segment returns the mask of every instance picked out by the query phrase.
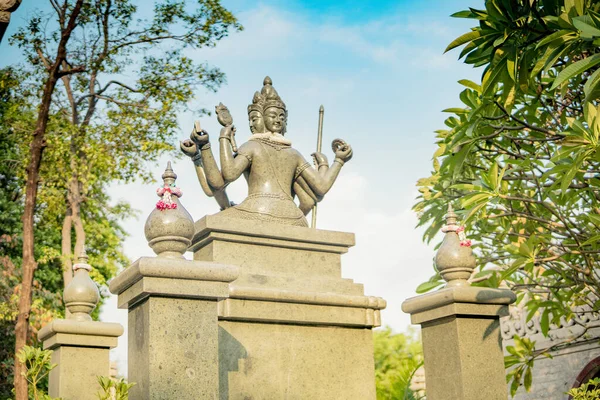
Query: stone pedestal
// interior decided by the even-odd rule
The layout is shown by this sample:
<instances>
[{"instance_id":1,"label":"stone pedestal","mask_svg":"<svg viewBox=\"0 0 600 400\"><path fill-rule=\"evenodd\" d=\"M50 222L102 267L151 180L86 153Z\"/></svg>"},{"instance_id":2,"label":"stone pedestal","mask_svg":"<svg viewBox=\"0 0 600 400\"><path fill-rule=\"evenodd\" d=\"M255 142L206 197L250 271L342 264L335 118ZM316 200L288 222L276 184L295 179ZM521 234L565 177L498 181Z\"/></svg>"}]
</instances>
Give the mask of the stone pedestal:
<instances>
[{"instance_id":1,"label":"stone pedestal","mask_svg":"<svg viewBox=\"0 0 600 400\"><path fill-rule=\"evenodd\" d=\"M97 376L109 376L110 363L109 358L109 350L117 346L117 338L123 334L123 328L120 324L92 321L54 320L39 331L38 337L43 343L43 348L53 350L52 363L58 364L49 374L49 395L54 398L58 397L64 400L88 400L97 399L97 394L101 389L97 380Z\"/></svg>"},{"instance_id":2,"label":"stone pedestal","mask_svg":"<svg viewBox=\"0 0 600 400\"><path fill-rule=\"evenodd\" d=\"M238 267L206 262L190 261L180 258L145 257L138 260L113 280L110 285L111 292L118 295L118 307L129 309L128 326L128 380L137 384L130 391L130 400L167 399L189 400L218 398L219 388L217 302L229 296L229 283L237 277Z\"/></svg>"},{"instance_id":3,"label":"stone pedestal","mask_svg":"<svg viewBox=\"0 0 600 400\"><path fill-rule=\"evenodd\" d=\"M195 260L237 265L241 268L239 278L230 285L228 298L220 301L218 309L219 329L219 375L220 399L375 399L372 327L380 326L380 310L386 306L381 298L363 296L363 286L341 276L341 257L354 243L354 234L259 222L224 218L218 215L205 217L195 223L196 231L191 247Z\"/></svg>"},{"instance_id":4,"label":"stone pedestal","mask_svg":"<svg viewBox=\"0 0 600 400\"><path fill-rule=\"evenodd\" d=\"M499 318L508 314L508 305L515 301L515 294L508 290L482 288L467 286L459 286L444 289L408 299L402 304L402 311L411 314L412 323L421 325L425 367L426 394L428 400L506 400L508 395L505 377L504 360L500 331Z\"/></svg>"}]
</instances>

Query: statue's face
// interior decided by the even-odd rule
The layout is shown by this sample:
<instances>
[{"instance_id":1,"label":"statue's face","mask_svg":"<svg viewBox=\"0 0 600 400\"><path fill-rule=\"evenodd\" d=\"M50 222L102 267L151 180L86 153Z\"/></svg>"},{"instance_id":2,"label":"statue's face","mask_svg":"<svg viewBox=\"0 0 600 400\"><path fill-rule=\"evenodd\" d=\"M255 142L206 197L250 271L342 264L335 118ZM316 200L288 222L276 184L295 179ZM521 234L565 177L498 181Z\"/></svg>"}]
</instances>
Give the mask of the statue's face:
<instances>
[{"instance_id":1,"label":"statue's face","mask_svg":"<svg viewBox=\"0 0 600 400\"><path fill-rule=\"evenodd\" d=\"M251 111L249 115L250 130L252 134L259 133L263 133L265 130L265 126L263 116L260 112L256 111Z\"/></svg>"},{"instance_id":2,"label":"statue's face","mask_svg":"<svg viewBox=\"0 0 600 400\"><path fill-rule=\"evenodd\" d=\"M267 130L274 133L283 133L285 126L285 121L286 117L285 115L285 111L279 108L271 107L265 110L264 117L264 124Z\"/></svg>"}]
</instances>

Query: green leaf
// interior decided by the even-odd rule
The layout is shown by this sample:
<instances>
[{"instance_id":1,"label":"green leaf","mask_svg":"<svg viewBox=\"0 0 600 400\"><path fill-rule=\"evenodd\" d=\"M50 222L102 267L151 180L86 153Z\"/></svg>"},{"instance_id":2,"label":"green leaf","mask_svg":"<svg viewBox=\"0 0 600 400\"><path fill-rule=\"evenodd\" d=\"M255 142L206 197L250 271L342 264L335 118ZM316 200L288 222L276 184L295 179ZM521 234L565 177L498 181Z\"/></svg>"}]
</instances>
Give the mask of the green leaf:
<instances>
[{"instance_id":1,"label":"green leaf","mask_svg":"<svg viewBox=\"0 0 600 400\"><path fill-rule=\"evenodd\" d=\"M503 72L506 67L506 55L496 66L492 67L490 66L484 75L482 81L482 87L483 95L488 95L494 89L495 85L501 77Z\"/></svg>"},{"instance_id":2,"label":"green leaf","mask_svg":"<svg viewBox=\"0 0 600 400\"><path fill-rule=\"evenodd\" d=\"M554 82L550 90L553 90L561 84L571 78L582 73L592 67L600 63L600 54L595 54L591 56L584 59L571 64L564 69L557 77Z\"/></svg>"},{"instance_id":3,"label":"green leaf","mask_svg":"<svg viewBox=\"0 0 600 400\"><path fill-rule=\"evenodd\" d=\"M568 171L563 177L561 181L561 191L564 195L565 194L567 189L568 189L575 175L578 171L578 165L575 164L570 167Z\"/></svg>"},{"instance_id":4,"label":"green leaf","mask_svg":"<svg viewBox=\"0 0 600 400\"><path fill-rule=\"evenodd\" d=\"M600 37L600 29L590 24L591 20L584 17L577 17L572 19L574 26L585 36L589 38Z\"/></svg>"},{"instance_id":5,"label":"green leaf","mask_svg":"<svg viewBox=\"0 0 600 400\"><path fill-rule=\"evenodd\" d=\"M462 79L458 81L458 83L464 86L474 90L478 93L481 93L482 89L480 85L477 84L470 80L466 79Z\"/></svg>"},{"instance_id":6,"label":"green leaf","mask_svg":"<svg viewBox=\"0 0 600 400\"><path fill-rule=\"evenodd\" d=\"M469 208L470 205L474 204L478 204L483 201L488 200L491 196L491 194L487 193L476 193L464 197L460 199L461 205L465 209Z\"/></svg>"},{"instance_id":7,"label":"green leaf","mask_svg":"<svg viewBox=\"0 0 600 400\"><path fill-rule=\"evenodd\" d=\"M470 111L469 109L461 108L449 108L442 110L442 112L447 113L461 114L465 114L469 112Z\"/></svg>"},{"instance_id":8,"label":"green leaf","mask_svg":"<svg viewBox=\"0 0 600 400\"><path fill-rule=\"evenodd\" d=\"M498 185L498 164L497 162L493 162L491 167L488 173L488 177L491 187L492 191L496 189Z\"/></svg>"},{"instance_id":9,"label":"green leaf","mask_svg":"<svg viewBox=\"0 0 600 400\"><path fill-rule=\"evenodd\" d=\"M458 18L477 18L477 15L472 12L469 10L462 10L464 11L457 12L450 15L451 17Z\"/></svg>"},{"instance_id":10,"label":"green leaf","mask_svg":"<svg viewBox=\"0 0 600 400\"><path fill-rule=\"evenodd\" d=\"M419 294L425 293L434 289L444 284L444 281L440 280L441 281L430 282L430 281L422 283L416 288L416 292Z\"/></svg>"},{"instance_id":11,"label":"green leaf","mask_svg":"<svg viewBox=\"0 0 600 400\"><path fill-rule=\"evenodd\" d=\"M592 74L585 83L584 88L585 97L584 101L589 102L596 99L600 96L600 68L595 71Z\"/></svg>"},{"instance_id":12,"label":"green leaf","mask_svg":"<svg viewBox=\"0 0 600 400\"><path fill-rule=\"evenodd\" d=\"M545 308L540 319L540 327L543 335L546 336L548 335L549 327L549 314L550 310Z\"/></svg>"},{"instance_id":13,"label":"green leaf","mask_svg":"<svg viewBox=\"0 0 600 400\"><path fill-rule=\"evenodd\" d=\"M515 47L515 50L510 52L509 56L507 58L506 64L509 77L514 81L512 82L516 82L516 65L518 65L517 61L518 59L517 53L517 49Z\"/></svg>"},{"instance_id":14,"label":"green leaf","mask_svg":"<svg viewBox=\"0 0 600 400\"><path fill-rule=\"evenodd\" d=\"M543 39L537 43L536 48L537 49L558 39L568 35L573 35L573 31L571 30L564 29L555 32L547 36Z\"/></svg>"},{"instance_id":15,"label":"green leaf","mask_svg":"<svg viewBox=\"0 0 600 400\"><path fill-rule=\"evenodd\" d=\"M524 378L523 383L526 390L528 392L530 391L532 383L532 373L531 368L526 368L524 375Z\"/></svg>"},{"instance_id":16,"label":"green leaf","mask_svg":"<svg viewBox=\"0 0 600 400\"><path fill-rule=\"evenodd\" d=\"M450 157L454 157L454 162L453 175L454 179L458 178L462 170L463 165L466 158L468 156L473 145L473 143L469 143L462 148L458 153Z\"/></svg>"},{"instance_id":17,"label":"green leaf","mask_svg":"<svg viewBox=\"0 0 600 400\"><path fill-rule=\"evenodd\" d=\"M444 51L444 53L445 53L453 49L466 43L481 37L481 32L480 30L476 30L464 34L460 36L450 43Z\"/></svg>"}]
</instances>

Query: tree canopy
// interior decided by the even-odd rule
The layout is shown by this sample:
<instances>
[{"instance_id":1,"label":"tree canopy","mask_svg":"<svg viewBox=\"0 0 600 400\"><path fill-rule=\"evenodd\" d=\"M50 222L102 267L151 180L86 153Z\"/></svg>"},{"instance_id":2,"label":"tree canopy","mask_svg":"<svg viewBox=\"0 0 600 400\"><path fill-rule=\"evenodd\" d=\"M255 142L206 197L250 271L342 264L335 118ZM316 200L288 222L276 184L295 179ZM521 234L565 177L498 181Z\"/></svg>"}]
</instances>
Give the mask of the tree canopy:
<instances>
[{"instance_id":1,"label":"tree canopy","mask_svg":"<svg viewBox=\"0 0 600 400\"><path fill-rule=\"evenodd\" d=\"M576 313L597 310L600 305L599 265L600 255L600 110L597 103L600 92L600 3L589 0L486 0L484 9L469 8L452 16L474 20L475 26L448 45L446 52L464 45L459 56L466 63L483 69L481 82L461 80L460 106L447 109L446 128L436 131L438 148L433 157L433 170L430 176L419 180L420 199L414 208L419 213L420 225L428 226L423 239L431 241L440 228L449 202L459 209L479 262L479 269L470 280L475 285L494 287L506 285L517 293L517 303L526 308L528 320L538 315L542 332L547 335L551 325L566 319L582 324ZM545 351L519 341L506 363L512 365L513 395L523 379L526 387L531 385L531 368L534 358ZM442 284L437 274L418 289L425 292Z\"/></svg>"},{"instance_id":2,"label":"tree canopy","mask_svg":"<svg viewBox=\"0 0 600 400\"><path fill-rule=\"evenodd\" d=\"M423 393L412 389L412 382L417 370L423 366L423 357L420 339L414 331L394 334L389 327L374 331L374 352L377 399L382 400L396 399L409 400L416 400L424 398Z\"/></svg>"},{"instance_id":3,"label":"tree canopy","mask_svg":"<svg viewBox=\"0 0 600 400\"><path fill-rule=\"evenodd\" d=\"M195 50L212 47L231 32L242 29L235 17L216 0L155 0L150 8L142 2L126 0L49 0L45 9L32 13L25 24L9 39L9 43L21 49L26 61L3 70L0 85L19 82L7 91L15 107L5 109L0 117L0 126L14 151L4 155L11 158L14 166L7 170L8 181L15 187L12 203L0 201L1 206L13 207L23 215L22 223L17 224L22 241L14 242L23 249L22 256L10 258L22 280L18 287L11 281L6 293L16 289L20 301L11 321L16 317L16 351L25 344L28 333L32 290L37 285L60 298L61 289L70 282L73 259L86 247L94 269L93 278L101 285L127 263L120 246L125 233L119 221L133 210L125 203L114 204L106 193L107 186L114 181L128 182L137 179L150 180L149 167L162 153L173 149L172 143L178 134L177 114L191 105L193 99L206 90L215 91L226 81L220 69L194 59ZM15 386L19 400L26 396L25 384L17 370ZM42 277L45 265L53 265Z\"/></svg>"}]
</instances>

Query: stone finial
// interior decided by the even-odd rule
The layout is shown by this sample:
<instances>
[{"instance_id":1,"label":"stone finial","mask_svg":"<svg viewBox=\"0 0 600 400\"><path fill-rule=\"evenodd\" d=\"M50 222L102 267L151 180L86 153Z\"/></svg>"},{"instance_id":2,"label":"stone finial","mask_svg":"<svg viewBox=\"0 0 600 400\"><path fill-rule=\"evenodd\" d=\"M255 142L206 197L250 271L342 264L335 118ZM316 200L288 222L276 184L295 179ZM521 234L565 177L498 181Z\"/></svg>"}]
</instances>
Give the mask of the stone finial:
<instances>
[{"instance_id":1,"label":"stone finial","mask_svg":"<svg viewBox=\"0 0 600 400\"><path fill-rule=\"evenodd\" d=\"M451 204L449 204L446 219L446 225L441 229L445 234L442 244L437 253L435 259L436 266L442 277L447 282L446 287L465 286L469 285L468 280L476 266L476 260L472 253L469 241L458 236L464 235L464 227L457 225L457 216L454 212Z\"/></svg>"},{"instance_id":2,"label":"stone finial","mask_svg":"<svg viewBox=\"0 0 600 400\"><path fill-rule=\"evenodd\" d=\"M167 166L163 174L162 173L162 178L165 185L169 185L174 184L177 178L177 176L173 170L171 165L171 161L168 161Z\"/></svg>"},{"instance_id":3,"label":"stone finial","mask_svg":"<svg viewBox=\"0 0 600 400\"><path fill-rule=\"evenodd\" d=\"M150 246L159 257L170 257L181 258L191 243L194 232L194 226L192 217L181 204L178 198L182 196L182 192L175 184L177 176L174 172L171 166L171 162L168 162L167 167L162 176L163 180L163 185L157 189L157 194L161 199L156 203L156 207L149 216L146 222L144 231Z\"/></svg>"},{"instance_id":4,"label":"stone finial","mask_svg":"<svg viewBox=\"0 0 600 400\"><path fill-rule=\"evenodd\" d=\"M98 303L100 298L99 290L97 286L90 277L89 274L92 268L88 263L88 257L84 249L78 258L78 262L73 266L74 276L70 283L65 289L63 295L63 300L67 309L70 313L69 319L73 319L79 321L91 321L92 319L90 315Z\"/></svg>"}]
</instances>

